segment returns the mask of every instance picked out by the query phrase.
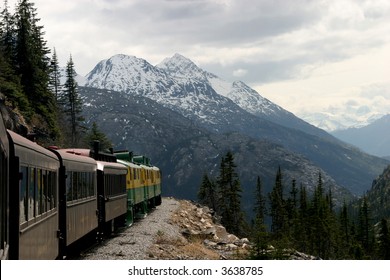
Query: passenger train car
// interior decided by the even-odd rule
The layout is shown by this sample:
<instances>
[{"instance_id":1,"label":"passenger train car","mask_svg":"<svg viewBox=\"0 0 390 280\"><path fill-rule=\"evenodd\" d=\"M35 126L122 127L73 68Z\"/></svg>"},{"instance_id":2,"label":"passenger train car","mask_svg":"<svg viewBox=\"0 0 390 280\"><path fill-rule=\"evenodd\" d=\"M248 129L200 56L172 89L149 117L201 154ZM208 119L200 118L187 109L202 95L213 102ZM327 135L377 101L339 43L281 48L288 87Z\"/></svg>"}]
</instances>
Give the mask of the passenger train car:
<instances>
[{"instance_id":1,"label":"passenger train car","mask_svg":"<svg viewBox=\"0 0 390 280\"><path fill-rule=\"evenodd\" d=\"M1 207L0 255L1 259L64 259L70 251L78 247L84 238L91 236L100 240L107 234L111 233L116 227L132 224L135 216L144 216L148 211L161 203L161 174L159 169L150 165L149 162L136 162L130 155L122 160L118 154L100 153L97 146L93 150L81 149L60 149L53 147L47 149L11 131L6 130L2 119L0 119L0 159Z\"/></svg>"}]
</instances>

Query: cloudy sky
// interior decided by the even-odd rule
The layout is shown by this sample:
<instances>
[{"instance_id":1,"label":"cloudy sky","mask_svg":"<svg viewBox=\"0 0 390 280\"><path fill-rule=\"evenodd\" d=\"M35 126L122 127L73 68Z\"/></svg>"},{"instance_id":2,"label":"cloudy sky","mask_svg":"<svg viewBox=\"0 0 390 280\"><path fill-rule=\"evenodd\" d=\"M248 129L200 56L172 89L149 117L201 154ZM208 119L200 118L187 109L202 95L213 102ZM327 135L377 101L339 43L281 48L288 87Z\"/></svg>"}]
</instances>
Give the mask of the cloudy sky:
<instances>
[{"instance_id":1,"label":"cloudy sky","mask_svg":"<svg viewBox=\"0 0 390 280\"><path fill-rule=\"evenodd\" d=\"M71 53L78 73L86 75L99 61L120 53L141 57L154 65L178 52L189 58L202 68L215 74L228 81L241 80L257 90L260 94L297 115L310 120L322 113L336 118L344 115L344 123L348 117L365 119L372 115L390 113L390 1L384 0L237 0L34 0L40 22L44 26L45 38L50 48L55 47L61 64L65 65ZM8 0L11 9L18 0Z\"/></svg>"}]
</instances>

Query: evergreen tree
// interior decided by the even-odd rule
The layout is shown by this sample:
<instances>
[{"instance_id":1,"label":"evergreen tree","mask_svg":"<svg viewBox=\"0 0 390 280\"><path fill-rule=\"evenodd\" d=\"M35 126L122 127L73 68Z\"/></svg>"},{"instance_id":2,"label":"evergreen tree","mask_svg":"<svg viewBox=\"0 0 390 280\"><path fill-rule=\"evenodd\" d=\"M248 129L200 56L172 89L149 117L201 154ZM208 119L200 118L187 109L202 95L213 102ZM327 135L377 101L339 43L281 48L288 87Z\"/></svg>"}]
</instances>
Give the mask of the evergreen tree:
<instances>
[{"instance_id":1,"label":"evergreen tree","mask_svg":"<svg viewBox=\"0 0 390 280\"><path fill-rule=\"evenodd\" d=\"M209 178L206 173L204 174L201 185L199 189L198 196L199 201L203 204L216 211L218 210L216 202L216 188L215 183L211 180Z\"/></svg>"},{"instance_id":2,"label":"evergreen tree","mask_svg":"<svg viewBox=\"0 0 390 280\"><path fill-rule=\"evenodd\" d=\"M60 95L62 88L60 80L61 76L61 74L58 60L56 52L56 50L54 47L53 53L50 64L49 89L50 87L50 89L54 95L57 106L58 104L60 99Z\"/></svg>"},{"instance_id":3,"label":"evergreen tree","mask_svg":"<svg viewBox=\"0 0 390 280\"><path fill-rule=\"evenodd\" d=\"M15 49L15 73L20 76L22 88L27 96L30 104L36 114L31 119L32 124L38 129L41 129L43 133L48 133L51 138L57 137L59 132L57 124L57 112L54 97L48 87L49 77L49 60L48 55L50 52L46 46L46 42L43 38L43 26L38 25L39 19L37 17L36 9L32 3L27 0L22 0L17 4L15 19L16 28ZM44 131L47 127L49 131Z\"/></svg>"},{"instance_id":4,"label":"evergreen tree","mask_svg":"<svg viewBox=\"0 0 390 280\"><path fill-rule=\"evenodd\" d=\"M327 221L329 217L327 216L328 212L327 205L328 207L323 191L322 175L319 172L318 178L318 182L316 187L314 193L310 208L310 224L311 228L310 243L310 253L318 256L322 258L327 258L327 243L330 239Z\"/></svg>"},{"instance_id":5,"label":"evergreen tree","mask_svg":"<svg viewBox=\"0 0 390 280\"><path fill-rule=\"evenodd\" d=\"M378 240L379 244L379 250L378 254L381 259L390 260L390 234L388 224L386 219L382 219L380 223L380 227Z\"/></svg>"},{"instance_id":6,"label":"evergreen tree","mask_svg":"<svg viewBox=\"0 0 390 280\"><path fill-rule=\"evenodd\" d=\"M4 7L0 15L0 92L4 94L12 107L17 107L21 112L31 116L32 114L28 99L24 93L21 85L19 76L16 74L13 66L15 61L15 26L14 17L10 13L8 9L8 2L4 0Z\"/></svg>"},{"instance_id":7,"label":"evergreen tree","mask_svg":"<svg viewBox=\"0 0 390 280\"><path fill-rule=\"evenodd\" d=\"M85 127L81 125L84 120L82 116L82 102L80 97L78 93L78 87L77 83L75 79L76 75L74 68L74 64L71 55L66 68L66 81L64 85L64 91L62 96L63 100L62 102L63 106L63 111L69 123L70 131L68 132L69 142L72 147L77 146L80 142L81 138L81 134L85 131Z\"/></svg>"},{"instance_id":8,"label":"evergreen tree","mask_svg":"<svg viewBox=\"0 0 390 280\"><path fill-rule=\"evenodd\" d=\"M341 240L340 245L341 257L348 257L350 254L352 240L351 231L350 219L347 206L345 201L344 199L343 205L340 211L339 218L340 234L340 238Z\"/></svg>"},{"instance_id":9,"label":"evergreen tree","mask_svg":"<svg viewBox=\"0 0 390 280\"><path fill-rule=\"evenodd\" d=\"M4 59L6 59L8 63L13 64L15 56L15 21L14 16L10 14L8 5L8 1L4 0L4 7L0 14L0 46L1 44Z\"/></svg>"},{"instance_id":10,"label":"evergreen tree","mask_svg":"<svg viewBox=\"0 0 390 280\"><path fill-rule=\"evenodd\" d=\"M257 179L256 189L255 196L254 212L255 214L255 222L259 222L260 224L264 224L265 222L266 207L265 204L265 198L263 194L263 188L260 176L258 176Z\"/></svg>"},{"instance_id":11,"label":"evergreen tree","mask_svg":"<svg viewBox=\"0 0 390 280\"><path fill-rule=\"evenodd\" d=\"M84 140L89 148L92 149L94 148L94 141L99 141L99 146L102 151L109 151L109 149L113 147L111 142L105 134L100 130L95 122L93 122L91 129L88 131L84 139Z\"/></svg>"},{"instance_id":12,"label":"evergreen tree","mask_svg":"<svg viewBox=\"0 0 390 280\"><path fill-rule=\"evenodd\" d=\"M270 213L272 220L271 231L276 239L281 239L285 236L287 225L286 202L284 198L284 193L282 179L282 174L280 166L279 167L276 176L275 183L273 188L269 195L270 201Z\"/></svg>"},{"instance_id":13,"label":"evergreen tree","mask_svg":"<svg viewBox=\"0 0 390 280\"><path fill-rule=\"evenodd\" d=\"M234 163L234 159L233 154L229 151L221 160L220 170L220 174L217 181L219 193L218 209L222 218L222 223L226 228L230 232L236 235L241 236L245 234L245 230L244 230L246 226L245 222L244 215L241 209L241 187L238 175L235 170L236 166Z\"/></svg>"},{"instance_id":14,"label":"evergreen tree","mask_svg":"<svg viewBox=\"0 0 390 280\"><path fill-rule=\"evenodd\" d=\"M371 222L370 211L368 203L367 198L368 197L364 196L361 203L359 207L359 211L358 232L358 238L365 253L367 255L371 254L373 251L374 238L372 225Z\"/></svg>"},{"instance_id":15,"label":"evergreen tree","mask_svg":"<svg viewBox=\"0 0 390 280\"><path fill-rule=\"evenodd\" d=\"M301 228L299 219L298 196L298 189L296 185L296 180L294 179L293 178L292 182L289 199L288 197L286 204L287 218L288 219L287 224L287 233L289 237L290 241L289 243L293 246L297 246L297 240L299 240L301 235Z\"/></svg>"},{"instance_id":16,"label":"evergreen tree","mask_svg":"<svg viewBox=\"0 0 390 280\"><path fill-rule=\"evenodd\" d=\"M295 233L296 231L295 240L295 245L297 249L298 250L304 252L308 252L308 237L310 234L309 228L310 229L308 218L308 201L306 188L301 184L300 186L299 197L298 220L295 227Z\"/></svg>"},{"instance_id":17,"label":"evergreen tree","mask_svg":"<svg viewBox=\"0 0 390 280\"><path fill-rule=\"evenodd\" d=\"M265 220L265 210L266 212L265 203L265 199L263 193L263 189L260 177L258 176L257 180L255 196L255 204L254 208L255 218L252 230L251 238L253 245L251 252L251 259L269 259L270 257L267 252L269 240L268 241L269 237L266 229Z\"/></svg>"}]
</instances>

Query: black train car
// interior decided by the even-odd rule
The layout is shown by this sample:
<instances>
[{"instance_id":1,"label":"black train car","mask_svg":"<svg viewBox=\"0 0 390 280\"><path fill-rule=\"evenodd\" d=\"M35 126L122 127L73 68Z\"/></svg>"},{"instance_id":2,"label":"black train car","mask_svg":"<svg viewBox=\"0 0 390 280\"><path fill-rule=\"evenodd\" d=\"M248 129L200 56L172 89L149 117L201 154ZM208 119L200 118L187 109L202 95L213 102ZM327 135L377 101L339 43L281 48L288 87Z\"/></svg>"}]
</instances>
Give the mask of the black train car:
<instances>
[{"instance_id":1,"label":"black train car","mask_svg":"<svg viewBox=\"0 0 390 280\"><path fill-rule=\"evenodd\" d=\"M27 139L11 131L8 131L9 151L9 207L10 215L9 230L10 246L9 255L10 259L54 259L58 257L59 253L59 235L58 190L58 173L60 165L59 161L56 155L50 151Z\"/></svg>"},{"instance_id":2,"label":"black train car","mask_svg":"<svg viewBox=\"0 0 390 280\"><path fill-rule=\"evenodd\" d=\"M7 135L3 120L1 113L0 114L0 259L4 260L9 258L9 213L8 209L9 205L8 194L9 179L8 172L9 166L8 168L9 147Z\"/></svg>"},{"instance_id":3,"label":"black train car","mask_svg":"<svg viewBox=\"0 0 390 280\"><path fill-rule=\"evenodd\" d=\"M60 215L59 226L61 235L60 252L60 257L66 256L68 252L68 248L75 245L77 241L81 240L85 236L97 229L98 224L97 217L97 163L94 159L87 157L78 155L66 150L51 150L59 157L61 166L59 173L59 211Z\"/></svg>"},{"instance_id":4,"label":"black train car","mask_svg":"<svg viewBox=\"0 0 390 280\"><path fill-rule=\"evenodd\" d=\"M115 226L122 226L126 223L127 203L126 181L127 169L124 165L114 162L97 161L98 177L98 200L99 222L99 234L111 233L114 229Z\"/></svg>"},{"instance_id":5,"label":"black train car","mask_svg":"<svg viewBox=\"0 0 390 280\"><path fill-rule=\"evenodd\" d=\"M117 163L117 159L114 155L100 152L98 148L98 142L93 150L85 149L64 149L63 151L67 153L71 153L96 160L97 170L97 189L98 237L101 238L106 234L112 232L115 226L122 226L126 223L127 204L126 181L127 169L124 165Z\"/></svg>"}]
</instances>

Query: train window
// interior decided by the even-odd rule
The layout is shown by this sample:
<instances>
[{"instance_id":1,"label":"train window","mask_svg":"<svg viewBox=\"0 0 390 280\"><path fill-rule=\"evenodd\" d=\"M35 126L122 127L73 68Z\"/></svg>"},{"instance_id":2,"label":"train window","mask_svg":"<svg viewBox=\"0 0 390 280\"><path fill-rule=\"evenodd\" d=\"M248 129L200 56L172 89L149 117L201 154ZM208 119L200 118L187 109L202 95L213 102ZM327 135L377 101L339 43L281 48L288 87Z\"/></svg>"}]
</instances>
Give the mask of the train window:
<instances>
[{"instance_id":1,"label":"train window","mask_svg":"<svg viewBox=\"0 0 390 280\"><path fill-rule=\"evenodd\" d=\"M72 195L72 200L74 200L78 199L79 195L80 187L78 183L79 182L79 178L77 177L79 177L77 172L73 172L72 189L73 197Z\"/></svg>"},{"instance_id":2,"label":"train window","mask_svg":"<svg viewBox=\"0 0 390 280\"><path fill-rule=\"evenodd\" d=\"M21 167L22 179L20 183L20 199L19 197L20 203L20 225L28 220L28 197L27 193L28 187L28 168L23 166Z\"/></svg>"},{"instance_id":3,"label":"train window","mask_svg":"<svg viewBox=\"0 0 390 280\"><path fill-rule=\"evenodd\" d=\"M43 186L42 171L41 169L37 169L37 194L36 198L37 198L36 204L37 210L37 215L39 215L43 213L43 205L42 207L43 201Z\"/></svg>"},{"instance_id":4,"label":"train window","mask_svg":"<svg viewBox=\"0 0 390 280\"><path fill-rule=\"evenodd\" d=\"M35 181L36 179L35 170L36 172L35 168L30 168L29 171L29 177L28 200L27 204L28 210L28 220L31 220L35 215L35 185L36 187Z\"/></svg>"},{"instance_id":5,"label":"train window","mask_svg":"<svg viewBox=\"0 0 390 280\"><path fill-rule=\"evenodd\" d=\"M89 197L90 194L89 193L90 178L89 174L91 174L86 172L84 174L85 181L84 192L84 196L85 198Z\"/></svg>"},{"instance_id":6,"label":"train window","mask_svg":"<svg viewBox=\"0 0 390 280\"><path fill-rule=\"evenodd\" d=\"M90 196L95 196L95 178L94 173L90 173L90 184L89 186L90 190L89 192Z\"/></svg>"},{"instance_id":7,"label":"train window","mask_svg":"<svg viewBox=\"0 0 390 280\"><path fill-rule=\"evenodd\" d=\"M78 198L80 199L85 198L85 194L86 184L85 172L80 172L79 175L79 188L80 186L79 192L79 196Z\"/></svg>"},{"instance_id":8,"label":"train window","mask_svg":"<svg viewBox=\"0 0 390 280\"><path fill-rule=\"evenodd\" d=\"M51 185L50 183L51 196L50 194L51 200L51 209L53 209L57 207L57 173L55 172L50 172L50 174L49 174Z\"/></svg>"},{"instance_id":9,"label":"train window","mask_svg":"<svg viewBox=\"0 0 390 280\"><path fill-rule=\"evenodd\" d=\"M44 212L46 212L50 209L47 207L48 195L48 172L47 170L43 170L42 175L42 211Z\"/></svg>"},{"instance_id":10,"label":"train window","mask_svg":"<svg viewBox=\"0 0 390 280\"><path fill-rule=\"evenodd\" d=\"M47 170L43 170L42 173L42 211L44 212L46 212L50 209L47 207L48 201L48 172Z\"/></svg>"},{"instance_id":11,"label":"train window","mask_svg":"<svg viewBox=\"0 0 390 280\"><path fill-rule=\"evenodd\" d=\"M73 196L72 192L73 172L69 172L69 170L66 175L66 195L67 201L71 201Z\"/></svg>"}]
</instances>

